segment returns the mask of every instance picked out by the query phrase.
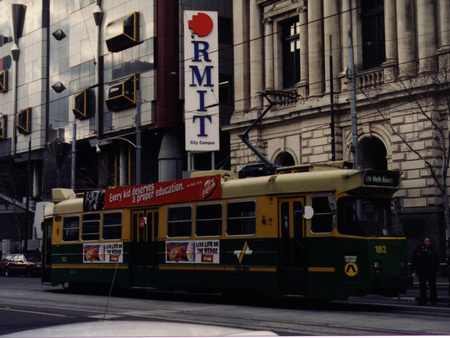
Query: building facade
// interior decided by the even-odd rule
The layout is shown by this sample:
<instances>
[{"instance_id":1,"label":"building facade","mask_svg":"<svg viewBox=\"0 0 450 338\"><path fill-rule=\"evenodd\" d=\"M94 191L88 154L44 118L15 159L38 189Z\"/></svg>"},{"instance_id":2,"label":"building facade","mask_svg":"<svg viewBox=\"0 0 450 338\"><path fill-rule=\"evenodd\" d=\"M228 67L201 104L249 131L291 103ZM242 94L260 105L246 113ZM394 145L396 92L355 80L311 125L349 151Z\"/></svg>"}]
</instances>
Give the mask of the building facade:
<instances>
[{"instance_id":1,"label":"building facade","mask_svg":"<svg viewBox=\"0 0 450 338\"><path fill-rule=\"evenodd\" d=\"M77 192L134 184L180 179L186 169L207 169L227 158L229 146L227 136L221 137L222 150L214 154L191 154L192 164L188 168L184 142L183 12L187 10L218 11L220 57L219 64L220 91L225 99L218 102L222 123L228 123L232 105L231 82L233 68L232 37L232 1L209 2L192 0L111 1L79 0L7 0L0 2L1 41L0 52L1 91L0 108L0 165L1 169L0 186L1 202L0 240L7 239L19 242L25 238L32 238L30 223L34 214L33 205L34 200L50 200L52 187L72 188Z\"/></svg>"},{"instance_id":2,"label":"building facade","mask_svg":"<svg viewBox=\"0 0 450 338\"><path fill-rule=\"evenodd\" d=\"M259 162L258 158L239 138L269 104L269 100L276 103L257 126L249 134L249 140L274 165L291 165L312 164L337 160L354 161L356 151L359 167L401 170L403 182L398 196L404 198L403 226L412 248L422 236L429 235L445 257L445 228L443 218L443 195L435 181L427 163L439 174L448 151L448 137L448 58L450 49L449 15L450 3L445 0L244 0L233 0L234 34L235 111L226 130L230 132L232 169L239 172L245 165ZM352 101L356 107L356 120L352 118ZM355 83L355 100L351 98L352 83ZM355 147L354 134L358 141Z\"/></svg>"}]
</instances>

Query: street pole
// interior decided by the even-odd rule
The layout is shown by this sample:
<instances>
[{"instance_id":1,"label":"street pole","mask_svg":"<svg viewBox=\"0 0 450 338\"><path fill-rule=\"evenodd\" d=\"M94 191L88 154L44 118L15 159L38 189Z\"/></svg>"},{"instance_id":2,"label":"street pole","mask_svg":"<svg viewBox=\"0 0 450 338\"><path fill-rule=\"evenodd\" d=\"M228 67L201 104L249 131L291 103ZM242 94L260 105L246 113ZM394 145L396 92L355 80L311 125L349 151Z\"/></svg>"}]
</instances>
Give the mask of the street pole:
<instances>
[{"instance_id":1,"label":"street pole","mask_svg":"<svg viewBox=\"0 0 450 338\"><path fill-rule=\"evenodd\" d=\"M23 252L26 252L28 249L28 242L30 230L29 227L29 212L30 190L30 184L31 162L31 136L30 134L29 141L28 153L27 172L26 187L27 191L26 200L26 210L25 215L26 219L25 226L26 224L25 235L25 239L23 248Z\"/></svg>"},{"instance_id":2,"label":"street pole","mask_svg":"<svg viewBox=\"0 0 450 338\"><path fill-rule=\"evenodd\" d=\"M137 89L137 102L136 123L136 183L137 185L141 184L141 147L142 149L141 142L141 129L140 131L141 123L141 91Z\"/></svg>"},{"instance_id":3,"label":"street pole","mask_svg":"<svg viewBox=\"0 0 450 338\"><path fill-rule=\"evenodd\" d=\"M332 45L332 37L330 34L329 39L329 45L330 51L329 58L330 80L330 110L331 120L330 124L331 132L331 143L332 157L332 161L335 161L335 124L334 103L334 98L333 77L333 66Z\"/></svg>"},{"instance_id":4,"label":"street pole","mask_svg":"<svg viewBox=\"0 0 450 338\"><path fill-rule=\"evenodd\" d=\"M76 126L76 117L74 113L73 129L72 138L72 152L71 171L71 189L73 190L75 189L75 185L76 159L76 133L77 135Z\"/></svg>"},{"instance_id":5,"label":"street pole","mask_svg":"<svg viewBox=\"0 0 450 338\"><path fill-rule=\"evenodd\" d=\"M348 29L349 43L349 48L348 52L349 56L350 88L351 115L352 125L352 143L351 150L354 156L354 165L356 169L359 169L359 160L358 139L357 124L356 105L355 82L354 59L352 37L352 29L350 25Z\"/></svg>"}]
</instances>

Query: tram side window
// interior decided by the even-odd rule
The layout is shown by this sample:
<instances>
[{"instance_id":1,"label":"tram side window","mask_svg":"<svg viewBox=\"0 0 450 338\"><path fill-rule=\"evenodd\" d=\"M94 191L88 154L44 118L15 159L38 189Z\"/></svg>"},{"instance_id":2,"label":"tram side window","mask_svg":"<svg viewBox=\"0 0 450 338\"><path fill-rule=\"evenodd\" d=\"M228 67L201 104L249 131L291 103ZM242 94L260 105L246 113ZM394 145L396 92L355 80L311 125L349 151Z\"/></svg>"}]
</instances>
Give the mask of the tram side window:
<instances>
[{"instance_id":1,"label":"tram side window","mask_svg":"<svg viewBox=\"0 0 450 338\"><path fill-rule=\"evenodd\" d=\"M227 235L252 235L256 233L256 201L246 201L244 202L229 202L227 206Z\"/></svg>"},{"instance_id":2,"label":"tram side window","mask_svg":"<svg viewBox=\"0 0 450 338\"><path fill-rule=\"evenodd\" d=\"M110 240L121 239L122 235L122 213L118 212L114 212L116 213L104 213L103 216L103 221L102 238L105 240Z\"/></svg>"},{"instance_id":3,"label":"tram side window","mask_svg":"<svg viewBox=\"0 0 450 338\"><path fill-rule=\"evenodd\" d=\"M190 237L192 230L192 206L182 206L178 207L168 207L167 229L167 233L168 237Z\"/></svg>"},{"instance_id":4,"label":"tram side window","mask_svg":"<svg viewBox=\"0 0 450 338\"><path fill-rule=\"evenodd\" d=\"M197 205L196 212L196 221L195 232L196 236L220 236L222 232L222 204L207 204L205 205Z\"/></svg>"},{"instance_id":5,"label":"tram side window","mask_svg":"<svg viewBox=\"0 0 450 338\"><path fill-rule=\"evenodd\" d=\"M83 241L90 240L99 240L100 228L100 214L98 213L94 213L92 214L84 214L82 218L82 234L81 236Z\"/></svg>"},{"instance_id":6,"label":"tram side window","mask_svg":"<svg viewBox=\"0 0 450 338\"><path fill-rule=\"evenodd\" d=\"M67 216L69 217L64 217L63 223L62 240L65 241L79 241L80 225L79 216Z\"/></svg>"},{"instance_id":7,"label":"tram side window","mask_svg":"<svg viewBox=\"0 0 450 338\"><path fill-rule=\"evenodd\" d=\"M310 228L312 233L332 233L334 226L334 221L333 212L330 208L329 202L328 195L322 195L318 196L313 196L311 199L311 205L314 210L314 215L310 222Z\"/></svg>"}]
</instances>

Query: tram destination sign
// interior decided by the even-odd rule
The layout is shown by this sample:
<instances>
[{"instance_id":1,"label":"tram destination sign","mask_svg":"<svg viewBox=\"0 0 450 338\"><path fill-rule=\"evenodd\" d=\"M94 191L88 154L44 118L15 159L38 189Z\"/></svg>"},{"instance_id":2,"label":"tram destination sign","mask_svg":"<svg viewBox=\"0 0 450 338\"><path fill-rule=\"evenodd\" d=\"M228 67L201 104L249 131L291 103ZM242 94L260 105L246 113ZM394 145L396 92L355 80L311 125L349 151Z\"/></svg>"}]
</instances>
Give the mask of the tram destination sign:
<instances>
[{"instance_id":1,"label":"tram destination sign","mask_svg":"<svg viewBox=\"0 0 450 338\"><path fill-rule=\"evenodd\" d=\"M217 199L221 197L221 191L220 184L221 180L220 175L214 175L212 176L192 178L170 181L131 186L106 189L104 203L104 209L113 209L148 205L165 204L194 201Z\"/></svg>"},{"instance_id":2,"label":"tram destination sign","mask_svg":"<svg viewBox=\"0 0 450 338\"><path fill-rule=\"evenodd\" d=\"M393 187L397 187L399 184L399 173L395 172L391 171L393 172L366 172L364 175L364 185L378 186Z\"/></svg>"}]
</instances>

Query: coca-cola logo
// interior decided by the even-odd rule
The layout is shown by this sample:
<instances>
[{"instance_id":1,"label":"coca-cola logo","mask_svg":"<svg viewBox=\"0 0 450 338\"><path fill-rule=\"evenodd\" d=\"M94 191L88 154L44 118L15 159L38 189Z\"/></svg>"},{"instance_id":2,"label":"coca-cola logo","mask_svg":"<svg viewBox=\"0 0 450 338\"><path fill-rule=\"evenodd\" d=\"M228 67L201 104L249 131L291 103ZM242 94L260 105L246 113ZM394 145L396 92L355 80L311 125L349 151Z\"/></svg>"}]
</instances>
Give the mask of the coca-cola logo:
<instances>
[{"instance_id":1,"label":"coca-cola logo","mask_svg":"<svg viewBox=\"0 0 450 338\"><path fill-rule=\"evenodd\" d=\"M218 177L214 176L212 176L205 179L202 185L200 194L202 199L205 200L209 198L213 195L217 188L219 184Z\"/></svg>"}]
</instances>

